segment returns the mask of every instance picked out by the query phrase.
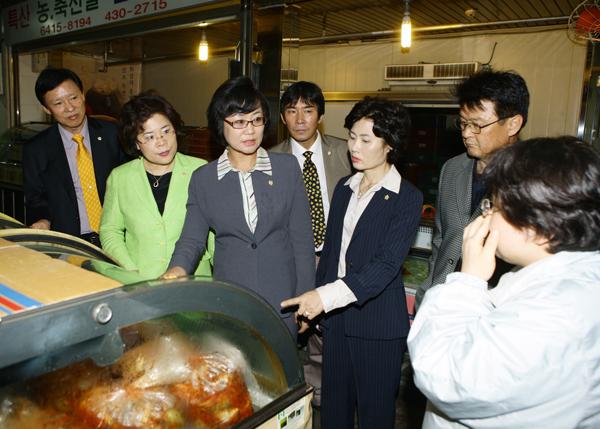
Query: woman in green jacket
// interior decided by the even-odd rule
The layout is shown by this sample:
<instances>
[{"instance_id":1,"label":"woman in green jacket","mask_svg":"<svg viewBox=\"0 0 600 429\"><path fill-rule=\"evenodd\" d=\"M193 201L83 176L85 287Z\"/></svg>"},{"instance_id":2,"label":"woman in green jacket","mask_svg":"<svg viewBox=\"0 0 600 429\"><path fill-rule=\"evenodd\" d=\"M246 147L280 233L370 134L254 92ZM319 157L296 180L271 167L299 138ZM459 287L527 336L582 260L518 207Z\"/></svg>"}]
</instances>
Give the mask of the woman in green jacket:
<instances>
[{"instance_id":1,"label":"woman in green jacket","mask_svg":"<svg viewBox=\"0 0 600 429\"><path fill-rule=\"evenodd\" d=\"M171 104L151 89L129 100L121 109L118 127L120 141L126 153L135 159L113 170L108 179L99 233L103 249L121 263L126 269L137 272L148 278L155 278L163 274L168 266L185 219L189 184L193 171L205 164L204 160L177 153L177 138L182 135L183 121ZM213 236L209 236L207 249L193 274L211 275L212 251L214 247Z\"/></svg>"}]
</instances>

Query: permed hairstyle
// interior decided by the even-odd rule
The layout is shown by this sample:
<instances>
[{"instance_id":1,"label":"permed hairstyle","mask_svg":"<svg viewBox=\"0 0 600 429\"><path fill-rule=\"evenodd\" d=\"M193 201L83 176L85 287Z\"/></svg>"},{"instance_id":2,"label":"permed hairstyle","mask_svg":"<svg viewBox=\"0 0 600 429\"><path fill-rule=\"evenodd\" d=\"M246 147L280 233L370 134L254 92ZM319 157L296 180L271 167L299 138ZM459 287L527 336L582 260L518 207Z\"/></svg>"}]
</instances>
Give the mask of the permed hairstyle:
<instances>
[{"instance_id":1,"label":"permed hairstyle","mask_svg":"<svg viewBox=\"0 0 600 429\"><path fill-rule=\"evenodd\" d=\"M156 114L160 114L168 118L175 130L178 138L185 134L182 130L184 123L181 117L171 104L158 94L156 90L152 89L143 92L133 98L122 106L119 116L118 125L118 133L120 142L125 152L131 157L135 158L141 155L141 151L137 147L137 138L138 134L144 132L144 123L149 119Z\"/></svg>"},{"instance_id":2,"label":"permed hairstyle","mask_svg":"<svg viewBox=\"0 0 600 429\"><path fill-rule=\"evenodd\" d=\"M53 90L67 80L72 80L79 88L82 93L83 91L83 86L79 77L72 70L65 68L55 68L51 66L48 66L41 72L36 81L35 88L36 97L43 106L47 108L45 97L46 93Z\"/></svg>"},{"instance_id":3,"label":"permed hairstyle","mask_svg":"<svg viewBox=\"0 0 600 429\"><path fill-rule=\"evenodd\" d=\"M499 71L491 69L484 69L473 74L456 85L451 92L457 102L462 108L466 108L470 110L477 108L483 110L483 101L490 101L494 105L495 113L498 118L506 118L521 115L523 118L522 128L526 125L528 117L528 111L530 98L528 89L525 81L521 76L514 72L510 71Z\"/></svg>"},{"instance_id":4,"label":"permed hairstyle","mask_svg":"<svg viewBox=\"0 0 600 429\"><path fill-rule=\"evenodd\" d=\"M392 149L388 152L387 159L388 163L393 164L401 157L405 150L407 145L411 124L410 117L407 109L397 102L378 97L374 98L367 96L361 101L356 103L345 119L344 127L351 130L355 123L364 118L373 121L373 131L376 136L383 139Z\"/></svg>"},{"instance_id":5,"label":"permed hairstyle","mask_svg":"<svg viewBox=\"0 0 600 429\"><path fill-rule=\"evenodd\" d=\"M267 120L264 126L263 137L263 143L267 136L270 123L270 110L268 102L264 96L255 88L251 79L245 75L230 79L225 82L215 91L207 110L208 127L212 135L218 142L224 146L228 145L223 132L224 120L233 114L240 113L246 114L252 112L260 107Z\"/></svg>"},{"instance_id":6,"label":"permed hairstyle","mask_svg":"<svg viewBox=\"0 0 600 429\"><path fill-rule=\"evenodd\" d=\"M501 209L502 215L507 222L519 229L532 228L538 236L548 238L551 254L563 251L591 251L600 249L600 153L585 142L570 136L553 138L538 138L519 142L499 150L494 154L484 173L484 180Z\"/></svg>"},{"instance_id":7,"label":"permed hairstyle","mask_svg":"<svg viewBox=\"0 0 600 429\"><path fill-rule=\"evenodd\" d=\"M296 104L299 100L303 100L312 105L317 107L319 119L325 112L325 102L323 94L319 86L315 83L304 81L300 81L293 84L287 88L282 96L280 104L280 113L285 117L285 109Z\"/></svg>"}]
</instances>

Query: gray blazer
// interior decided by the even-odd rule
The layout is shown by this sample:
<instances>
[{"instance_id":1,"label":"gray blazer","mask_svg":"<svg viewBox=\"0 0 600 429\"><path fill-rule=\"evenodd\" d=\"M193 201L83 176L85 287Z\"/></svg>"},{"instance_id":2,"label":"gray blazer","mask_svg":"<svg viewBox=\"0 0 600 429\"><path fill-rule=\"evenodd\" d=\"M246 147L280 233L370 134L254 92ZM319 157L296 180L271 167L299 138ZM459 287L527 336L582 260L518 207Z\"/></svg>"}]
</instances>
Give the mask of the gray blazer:
<instances>
[{"instance_id":1,"label":"gray blazer","mask_svg":"<svg viewBox=\"0 0 600 429\"><path fill-rule=\"evenodd\" d=\"M218 159L194 171L190 182L186 218L180 238L177 242L169 267L182 266L189 274L196 265L205 247L209 228L215 231L214 276L238 283L259 294L284 318L288 318L293 312L282 313L280 302L295 297L315 288L315 262L314 245L309 204L301 172L295 157L285 154L269 153L272 170L271 176L259 171L252 172L252 178L258 212L257 226L254 235L249 229L245 220L239 179L237 173L229 172L219 181L217 177ZM286 322L288 327L293 326L293 317L291 324Z\"/></svg>"},{"instance_id":2,"label":"gray blazer","mask_svg":"<svg viewBox=\"0 0 600 429\"><path fill-rule=\"evenodd\" d=\"M447 275L453 272L461 256L463 231L465 227L483 213L478 206L473 214L470 213L471 207L473 172L475 160L468 157L466 152L447 161L442 168L438 184L438 193L435 212L434 233L432 244L432 252L429 262L429 273L427 277L420 285L416 294L415 305L417 309L426 291L430 288L438 284L444 283Z\"/></svg>"},{"instance_id":3,"label":"gray blazer","mask_svg":"<svg viewBox=\"0 0 600 429\"><path fill-rule=\"evenodd\" d=\"M340 179L352 173L350 161L347 141L331 136L325 135L321 133L321 137L323 153L324 164L329 201L330 203L336 186ZM269 149L270 152L281 153L287 153L292 154L291 140L289 138Z\"/></svg>"}]
</instances>

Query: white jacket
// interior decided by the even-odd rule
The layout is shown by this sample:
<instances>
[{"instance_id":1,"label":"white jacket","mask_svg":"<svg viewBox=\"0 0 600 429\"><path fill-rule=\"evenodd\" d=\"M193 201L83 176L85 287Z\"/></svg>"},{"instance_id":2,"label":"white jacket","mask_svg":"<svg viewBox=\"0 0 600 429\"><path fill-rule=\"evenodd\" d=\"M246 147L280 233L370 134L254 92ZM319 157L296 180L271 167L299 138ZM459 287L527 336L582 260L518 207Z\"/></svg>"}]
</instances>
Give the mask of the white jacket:
<instances>
[{"instance_id":1,"label":"white jacket","mask_svg":"<svg viewBox=\"0 0 600 429\"><path fill-rule=\"evenodd\" d=\"M430 401L423 428L452 428L465 426L475 428L600 428L600 252L560 252L513 273L505 274L496 288L488 292L486 282L471 275L454 273L447 277L446 283L430 289L425 296L408 336L408 345L415 374L415 383Z\"/></svg>"}]
</instances>

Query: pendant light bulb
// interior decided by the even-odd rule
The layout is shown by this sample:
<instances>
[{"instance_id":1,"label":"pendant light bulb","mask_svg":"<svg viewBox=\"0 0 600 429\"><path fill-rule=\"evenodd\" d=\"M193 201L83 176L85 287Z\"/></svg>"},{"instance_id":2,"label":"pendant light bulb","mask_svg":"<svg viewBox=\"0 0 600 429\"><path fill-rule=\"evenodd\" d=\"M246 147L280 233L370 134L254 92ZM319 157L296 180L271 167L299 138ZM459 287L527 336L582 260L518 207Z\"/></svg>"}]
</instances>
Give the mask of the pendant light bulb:
<instances>
[{"instance_id":1,"label":"pendant light bulb","mask_svg":"<svg viewBox=\"0 0 600 429\"><path fill-rule=\"evenodd\" d=\"M404 48L410 48L411 44L411 21L410 16L404 16L404 17L402 21L401 32L401 47Z\"/></svg>"},{"instance_id":2,"label":"pendant light bulb","mask_svg":"<svg viewBox=\"0 0 600 429\"><path fill-rule=\"evenodd\" d=\"M406 0L404 11L404 16L402 20L401 31L401 48L410 48L411 44L411 36L412 28L410 14L410 10L409 1L411 0Z\"/></svg>"},{"instance_id":3,"label":"pendant light bulb","mask_svg":"<svg viewBox=\"0 0 600 429\"><path fill-rule=\"evenodd\" d=\"M205 34L204 29L201 41L199 47L199 60L202 61L207 61L208 59L208 45Z\"/></svg>"}]
</instances>

